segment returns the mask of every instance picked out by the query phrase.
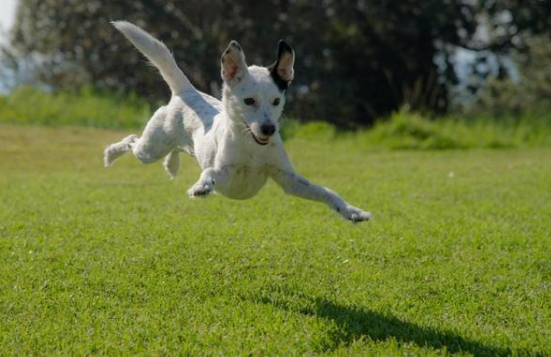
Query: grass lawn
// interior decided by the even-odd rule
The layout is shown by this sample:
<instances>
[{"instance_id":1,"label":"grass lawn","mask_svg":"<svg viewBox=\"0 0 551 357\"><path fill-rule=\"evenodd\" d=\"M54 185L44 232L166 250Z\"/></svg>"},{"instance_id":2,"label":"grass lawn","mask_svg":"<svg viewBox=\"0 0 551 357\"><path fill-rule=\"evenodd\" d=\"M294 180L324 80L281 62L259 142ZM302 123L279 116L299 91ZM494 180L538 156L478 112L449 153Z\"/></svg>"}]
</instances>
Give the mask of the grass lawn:
<instances>
[{"instance_id":1,"label":"grass lawn","mask_svg":"<svg viewBox=\"0 0 551 357\"><path fill-rule=\"evenodd\" d=\"M171 182L159 164L143 166L129 154L109 169L102 169L103 145L122 137L126 133L89 129L0 126L0 355L145 355L263 356L320 355L334 356L399 355L551 355L551 149L436 151L356 151L353 144L342 141L331 144L293 138L286 145L297 170L315 182L334 188L353 204L373 212L373 221L357 225L348 223L322 205L285 196L272 182L252 201L231 201L219 196L194 201L187 199L186 190L198 177L199 169L191 158L183 157L181 176Z\"/></svg>"}]
</instances>

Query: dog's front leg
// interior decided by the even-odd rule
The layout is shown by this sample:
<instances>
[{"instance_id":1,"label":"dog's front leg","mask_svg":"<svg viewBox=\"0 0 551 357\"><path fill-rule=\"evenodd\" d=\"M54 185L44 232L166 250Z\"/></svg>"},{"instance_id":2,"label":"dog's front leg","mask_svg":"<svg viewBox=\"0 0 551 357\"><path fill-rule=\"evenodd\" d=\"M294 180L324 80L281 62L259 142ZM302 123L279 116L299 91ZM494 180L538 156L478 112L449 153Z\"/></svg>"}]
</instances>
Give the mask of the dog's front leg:
<instances>
[{"instance_id":1,"label":"dog's front leg","mask_svg":"<svg viewBox=\"0 0 551 357\"><path fill-rule=\"evenodd\" d=\"M306 179L296 173L285 170L277 170L272 176L275 181L282 187L285 193L306 199L325 203L346 219L355 222L365 221L371 219L371 214L351 205L346 202L335 192L330 189L313 184Z\"/></svg>"},{"instance_id":2,"label":"dog's front leg","mask_svg":"<svg viewBox=\"0 0 551 357\"><path fill-rule=\"evenodd\" d=\"M220 169L210 168L206 168L202 173L199 180L188 190L188 194L190 198L203 197L211 193L214 188L216 184L220 184L226 180L227 174L226 170Z\"/></svg>"}]
</instances>

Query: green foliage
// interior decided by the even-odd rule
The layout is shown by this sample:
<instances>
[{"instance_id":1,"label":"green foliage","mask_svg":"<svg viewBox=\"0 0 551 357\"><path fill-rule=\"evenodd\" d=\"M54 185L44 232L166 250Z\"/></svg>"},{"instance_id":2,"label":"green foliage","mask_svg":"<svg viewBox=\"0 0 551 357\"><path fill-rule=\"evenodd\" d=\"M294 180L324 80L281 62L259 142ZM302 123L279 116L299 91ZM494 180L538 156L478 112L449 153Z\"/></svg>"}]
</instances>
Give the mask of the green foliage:
<instances>
[{"instance_id":1,"label":"green foliage","mask_svg":"<svg viewBox=\"0 0 551 357\"><path fill-rule=\"evenodd\" d=\"M412 114L405 112L400 112L392 116L388 122L381 123L377 125L368 133L361 135L368 141L378 145L382 145L394 149L449 149L466 148L463 138L456 132L450 132L450 125L447 123L430 121L416 114Z\"/></svg>"},{"instance_id":2,"label":"green foliage","mask_svg":"<svg viewBox=\"0 0 551 357\"><path fill-rule=\"evenodd\" d=\"M111 128L133 128L142 127L150 117L151 111L149 104L133 95L123 96L110 93L98 94L87 87L75 93L67 92L50 93L29 87L20 87L8 96L0 96L0 122L25 125L34 124L52 126L72 125Z\"/></svg>"},{"instance_id":3,"label":"green foliage","mask_svg":"<svg viewBox=\"0 0 551 357\"><path fill-rule=\"evenodd\" d=\"M296 138L286 144L296 169L314 182L332 187L353 203L375 213L372 222L354 226L321 204L289 197L271 183L254 199L237 203L215 195L204 200L189 201L185 191L201 174L192 158L182 156L182 176L170 181L159 164L142 165L129 155L122 158L110 169L101 168L101 147L123 137L126 133L74 128L14 127L0 126L0 356L83 356L87 355L178 356L541 356L551 355L551 236L548 229L551 206L551 149L406 152L363 152L343 137L328 144Z\"/></svg>"}]
</instances>

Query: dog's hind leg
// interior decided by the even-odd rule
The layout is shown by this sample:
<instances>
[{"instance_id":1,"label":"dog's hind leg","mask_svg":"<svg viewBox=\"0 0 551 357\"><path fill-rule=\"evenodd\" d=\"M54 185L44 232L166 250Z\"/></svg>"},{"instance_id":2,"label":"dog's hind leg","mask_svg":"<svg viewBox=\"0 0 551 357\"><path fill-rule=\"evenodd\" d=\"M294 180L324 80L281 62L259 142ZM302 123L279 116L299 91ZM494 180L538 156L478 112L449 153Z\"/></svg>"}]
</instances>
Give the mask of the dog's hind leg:
<instances>
[{"instance_id":1,"label":"dog's hind leg","mask_svg":"<svg viewBox=\"0 0 551 357\"><path fill-rule=\"evenodd\" d=\"M155 113L146 126L141 136L131 135L119 142L111 145L106 148L104 154L104 162L105 166L109 166L117 158L126 152L131 151L138 160L145 164L150 164L170 154L176 147L174 135L175 137L177 130L172 128L167 122L171 121L177 121L178 117L167 117L167 107L161 107ZM176 173L178 165L177 151L174 156L167 159L165 166L169 165L172 169L168 173Z\"/></svg>"},{"instance_id":2,"label":"dog's hind leg","mask_svg":"<svg viewBox=\"0 0 551 357\"><path fill-rule=\"evenodd\" d=\"M121 156L125 153L132 150L132 146L138 139L137 135L132 134L126 137L122 140L120 142L109 145L104 151L104 163L105 167L110 166L117 158Z\"/></svg>"},{"instance_id":3,"label":"dog's hind leg","mask_svg":"<svg viewBox=\"0 0 551 357\"><path fill-rule=\"evenodd\" d=\"M180 163L179 150L176 149L172 151L164 158L163 165L165 169L171 178L172 179L174 179L177 175L180 165Z\"/></svg>"},{"instance_id":4,"label":"dog's hind leg","mask_svg":"<svg viewBox=\"0 0 551 357\"><path fill-rule=\"evenodd\" d=\"M130 145L134 156L140 161L145 164L150 164L168 155L176 146L174 137L175 133L167 123L178 119L174 117L167 117L167 113L168 111L166 107L160 107L154 114L146 126L140 138Z\"/></svg>"}]
</instances>

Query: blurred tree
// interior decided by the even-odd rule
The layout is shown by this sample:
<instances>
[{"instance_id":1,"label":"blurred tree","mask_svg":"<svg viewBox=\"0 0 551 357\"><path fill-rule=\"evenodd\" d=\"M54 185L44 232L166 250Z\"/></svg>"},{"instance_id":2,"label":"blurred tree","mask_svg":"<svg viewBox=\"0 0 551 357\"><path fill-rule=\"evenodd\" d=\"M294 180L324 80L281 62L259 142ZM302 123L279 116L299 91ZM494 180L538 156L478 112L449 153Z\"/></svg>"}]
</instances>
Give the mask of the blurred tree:
<instances>
[{"instance_id":1,"label":"blurred tree","mask_svg":"<svg viewBox=\"0 0 551 357\"><path fill-rule=\"evenodd\" d=\"M334 0L269 0L261 2L250 0L235 1L223 0L117 0L19 0L15 24L12 30L10 47L3 47L3 59L9 67L16 69L34 64L36 79L56 89L73 89L91 83L97 88L134 91L153 100L166 99L168 90L158 75L141 67L142 57L109 25L109 21L123 19L134 22L161 39L172 49L179 64L198 88L216 94L219 89L219 55L231 38L238 40L244 48L249 63L268 65L275 59L277 40L284 37L291 42L297 52L296 79L289 91L288 114L301 120L322 119L347 128L370 125L377 116L384 116L402 106L441 112L448 108L449 88L458 81L452 63L457 47L504 53L522 44L519 34L527 30L543 32L549 30L549 2L450 0L369 0L342 1ZM481 27L493 36L479 36Z\"/></svg>"},{"instance_id":2,"label":"blurred tree","mask_svg":"<svg viewBox=\"0 0 551 357\"><path fill-rule=\"evenodd\" d=\"M540 117L542 113L548 113L551 108L551 64L549 60L551 56L551 38L541 35L534 35L523 39L527 49L513 53L514 62L518 65L519 78L501 78L497 76L490 77L481 87L475 98L471 101L464 103L462 111L472 116L508 117L512 115L518 117L533 114Z\"/></svg>"}]
</instances>

